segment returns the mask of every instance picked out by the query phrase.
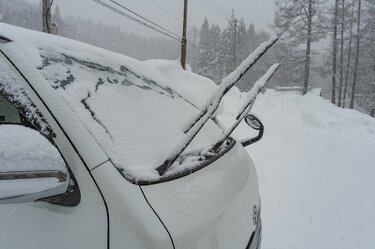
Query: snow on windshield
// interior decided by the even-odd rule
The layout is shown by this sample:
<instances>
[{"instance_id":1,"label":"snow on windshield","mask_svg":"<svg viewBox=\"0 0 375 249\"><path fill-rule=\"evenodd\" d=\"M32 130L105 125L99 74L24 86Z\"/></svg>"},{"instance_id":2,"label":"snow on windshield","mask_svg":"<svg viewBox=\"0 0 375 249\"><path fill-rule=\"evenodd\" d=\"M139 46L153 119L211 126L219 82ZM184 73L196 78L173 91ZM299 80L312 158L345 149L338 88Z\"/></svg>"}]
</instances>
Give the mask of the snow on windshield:
<instances>
[{"instance_id":1,"label":"snow on windshield","mask_svg":"<svg viewBox=\"0 0 375 249\"><path fill-rule=\"evenodd\" d=\"M171 82L159 71L141 62L123 55L102 49L83 43L60 37L13 27L1 23L1 32L13 41L9 43L8 48L17 52L22 51L42 74L61 97L69 108L75 113L113 162L129 180L135 181L148 179L153 180L158 179L159 175L155 170L167 157L170 150L184 139L183 128L190 119L198 114L199 110L186 99L171 89ZM222 131L212 122L209 122L187 150L191 151L205 148L215 142Z\"/></svg>"},{"instance_id":2,"label":"snow on windshield","mask_svg":"<svg viewBox=\"0 0 375 249\"><path fill-rule=\"evenodd\" d=\"M104 61L100 63L94 61L100 60L87 60L63 53L59 53L48 49L40 49L40 53L43 63L38 69L60 94L71 108L75 111L89 130L108 154L115 165L125 170L125 174L130 178L140 179L160 177L153 169L160 165L167 156L167 152L179 141L183 139L184 134L181 129L190 117L197 114L197 109L169 88L161 86L151 79L135 73L130 69L123 65L111 67ZM210 144L213 140L207 140L205 144Z\"/></svg>"},{"instance_id":3,"label":"snow on windshield","mask_svg":"<svg viewBox=\"0 0 375 249\"><path fill-rule=\"evenodd\" d=\"M57 90L67 103L78 115L89 130L105 150L115 164L123 168L133 171L137 174L140 168L143 173L159 165L166 156L165 152L178 140L182 139L183 134L180 129L175 129L186 123L188 117L196 112L195 108L189 104L170 89L159 85L155 81L135 73L130 69L122 64L111 68L105 61L99 63L63 53L59 53L51 50L41 49L40 54L43 60L43 65L38 68L53 87Z\"/></svg>"}]
</instances>

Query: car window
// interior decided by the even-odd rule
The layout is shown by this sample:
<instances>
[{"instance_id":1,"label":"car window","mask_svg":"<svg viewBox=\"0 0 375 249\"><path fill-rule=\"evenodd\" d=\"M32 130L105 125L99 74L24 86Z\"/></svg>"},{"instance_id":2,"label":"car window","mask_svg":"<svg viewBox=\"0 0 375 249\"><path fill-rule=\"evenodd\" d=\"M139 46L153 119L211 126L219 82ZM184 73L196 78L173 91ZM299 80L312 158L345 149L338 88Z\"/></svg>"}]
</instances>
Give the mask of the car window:
<instances>
[{"instance_id":1,"label":"car window","mask_svg":"<svg viewBox=\"0 0 375 249\"><path fill-rule=\"evenodd\" d=\"M40 133L49 138L53 138L55 134L53 133L52 129L46 121L35 104L33 102L25 90L25 86L27 86L25 79L21 76L15 67L13 67L6 57L0 52L0 124L16 124L26 126L38 130Z\"/></svg>"},{"instance_id":2,"label":"car window","mask_svg":"<svg viewBox=\"0 0 375 249\"><path fill-rule=\"evenodd\" d=\"M16 108L8 102L5 98L5 97L0 94L0 124L21 124L21 116Z\"/></svg>"},{"instance_id":3,"label":"car window","mask_svg":"<svg viewBox=\"0 0 375 249\"><path fill-rule=\"evenodd\" d=\"M8 101L4 95L0 93L0 125L9 124L21 125L24 126L37 130L37 128L25 118L24 117L18 109Z\"/></svg>"}]
</instances>

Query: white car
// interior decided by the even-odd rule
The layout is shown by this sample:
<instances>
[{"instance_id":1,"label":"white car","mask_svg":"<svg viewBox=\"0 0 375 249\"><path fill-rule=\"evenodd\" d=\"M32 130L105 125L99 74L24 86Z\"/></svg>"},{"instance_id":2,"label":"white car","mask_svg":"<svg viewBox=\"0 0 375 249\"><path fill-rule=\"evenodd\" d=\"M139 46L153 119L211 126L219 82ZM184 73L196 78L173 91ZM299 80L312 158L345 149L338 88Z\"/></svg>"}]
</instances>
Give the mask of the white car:
<instances>
[{"instance_id":1,"label":"white car","mask_svg":"<svg viewBox=\"0 0 375 249\"><path fill-rule=\"evenodd\" d=\"M86 44L61 37L24 29L0 23L0 249L71 249L170 248L182 249L195 248L208 249L212 248L231 249L259 248L261 237L260 204L257 175L252 161L240 142L230 138L218 153L210 153L205 149L216 141L223 132L212 120L207 123L189 147L165 173L159 174L157 169L184 137L184 125L200 112L194 105L163 83L164 78L161 73L134 59Z\"/></svg>"}]
</instances>

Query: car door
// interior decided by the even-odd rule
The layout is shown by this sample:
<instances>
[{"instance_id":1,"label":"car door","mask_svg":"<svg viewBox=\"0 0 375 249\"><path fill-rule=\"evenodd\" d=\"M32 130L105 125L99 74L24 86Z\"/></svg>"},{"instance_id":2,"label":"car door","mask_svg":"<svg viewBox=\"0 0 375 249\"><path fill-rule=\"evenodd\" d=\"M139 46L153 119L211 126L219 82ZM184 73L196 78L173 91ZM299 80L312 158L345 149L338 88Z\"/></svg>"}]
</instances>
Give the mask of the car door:
<instances>
[{"instance_id":1,"label":"car door","mask_svg":"<svg viewBox=\"0 0 375 249\"><path fill-rule=\"evenodd\" d=\"M33 126L20 116L20 106L8 101L10 99L17 99L9 95L13 88L21 86L21 92L26 95L33 105L48 123L56 135L52 141L57 147L66 162L78 184L81 198L78 204L70 207L41 201L32 203L0 205L0 248L9 249L64 249L69 248L86 249L101 249L108 248L108 224L106 206L99 190L79 154L47 108L28 85L26 81L16 69L0 51L0 129L3 124L13 123L20 125ZM0 141L2 144L7 141Z\"/></svg>"}]
</instances>

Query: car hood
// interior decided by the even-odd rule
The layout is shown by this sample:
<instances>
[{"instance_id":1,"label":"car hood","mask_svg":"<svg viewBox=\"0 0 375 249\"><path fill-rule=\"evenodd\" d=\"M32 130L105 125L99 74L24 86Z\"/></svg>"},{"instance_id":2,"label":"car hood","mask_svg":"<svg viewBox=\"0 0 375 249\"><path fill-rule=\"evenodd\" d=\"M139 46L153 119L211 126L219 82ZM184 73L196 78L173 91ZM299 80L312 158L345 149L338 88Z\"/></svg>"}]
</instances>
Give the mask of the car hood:
<instances>
[{"instance_id":1,"label":"car hood","mask_svg":"<svg viewBox=\"0 0 375 249\"><path fill-rule=\"evenodd\" d=\"M245 249L255 228L254 219L254 209L258 211L260 207L257 177L253 163L248 155L240 144L236 144L232 149L215 162L200 170L187 176L167 182L141 187L148 201L163 222L170 233L176 248L194 248L208 249L212 248L223 249L232 248Z\"/></svg>"}]
</instances>

